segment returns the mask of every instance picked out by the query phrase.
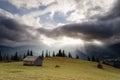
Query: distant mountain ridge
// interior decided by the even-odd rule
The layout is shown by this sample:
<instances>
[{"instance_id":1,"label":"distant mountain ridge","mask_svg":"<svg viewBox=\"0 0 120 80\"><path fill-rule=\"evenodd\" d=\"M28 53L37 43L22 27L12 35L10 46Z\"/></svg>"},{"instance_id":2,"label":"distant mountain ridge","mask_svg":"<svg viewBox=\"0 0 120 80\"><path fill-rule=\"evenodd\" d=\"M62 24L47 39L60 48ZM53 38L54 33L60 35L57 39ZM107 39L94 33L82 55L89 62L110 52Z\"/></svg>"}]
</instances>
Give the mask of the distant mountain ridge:
<instances>
[{"instance_id":1,"label":"distant mountain ridge","mask_svg":"<svg viewBox=\"0 0 120 80\"><path fill-rule=\"evenodd\" d=\"M28 51L26 50L33 50L37 52L39 49L40 51L40 47L36 46L26 46L28 45L24 46L12 47L1 45L0 44L0 49L2 54L8 53L9 54L14 54L17 50L17 52L22 54L26 52Z\"/></svg>"},{"instance_id":2,"label":"distant mountain ridge","mask_svg":"<svg viewBox=\"0 0 120 80\"><path fill-rule=\"evenodd\" d=\"M99 58L103 60L103 59L107 59L116 58L120 57L120 43L117 43L113 44L104 46L100 47L102 46L92 45L85 45L85 52L83 52L79 50L77 50L77 54L80 56L83 56L80 58L86 59L89 55L91 57L92 56L96 56L94 57Z\"/></svg>"}]
</instances>

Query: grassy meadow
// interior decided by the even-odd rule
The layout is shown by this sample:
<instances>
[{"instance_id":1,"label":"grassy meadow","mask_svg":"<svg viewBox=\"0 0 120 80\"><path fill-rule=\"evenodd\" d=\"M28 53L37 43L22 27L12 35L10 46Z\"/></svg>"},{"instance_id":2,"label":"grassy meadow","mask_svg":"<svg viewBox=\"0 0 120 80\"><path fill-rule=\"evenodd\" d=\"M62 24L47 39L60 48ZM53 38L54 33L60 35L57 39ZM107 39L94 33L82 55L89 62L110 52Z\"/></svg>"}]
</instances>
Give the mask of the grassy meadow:
<instances>
[{"instance_id":1,"label":"grassy meadow","mask_svg":"<svg viewBox=\"0 0 120 80\"><path fill-rule=\"evenodd\" d=\"M115 68L110 66L104 65L103 66L104 69L99 69L96 67L97 63L95 62L90 62L82 60L67 58L53 57L55 58L45 58L43 61L43 65L42 67L36 66L23 66L22 62L16 62L4 63L0 63L0 80L120 80L120 69ZM56 68L56 67L54 66L58 65L61 66Z\"/></svg>"}]
</instances>

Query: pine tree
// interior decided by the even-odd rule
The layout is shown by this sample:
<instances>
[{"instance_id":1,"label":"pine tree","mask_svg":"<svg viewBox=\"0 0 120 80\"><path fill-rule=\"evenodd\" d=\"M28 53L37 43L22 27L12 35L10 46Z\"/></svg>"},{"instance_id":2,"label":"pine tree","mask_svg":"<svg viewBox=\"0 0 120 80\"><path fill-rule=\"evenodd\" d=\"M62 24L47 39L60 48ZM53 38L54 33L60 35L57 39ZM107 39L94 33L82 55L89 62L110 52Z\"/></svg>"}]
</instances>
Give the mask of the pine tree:
<instances>
[{"instance_id":1,"label":"pine tree","mask_svg":"<svg viewBox=\"0 0 120 80\"><path fill-rule=\"evenodd\" d=\"M24 52L23 56L23 60L26 56L26 55Z\"/></svg>"},{"instance_id":2,"label":"pine tree","mask_svg":"<svg viewBox=\"0 0 120 80\"><path fill-rule=\"evenodd\" d=\"M47 56L51 57L50 52L49 50L49 55Z\"/></svg>"},{"instance_id":3,"label":"pine tree","mask_svg":"<svg viewBox=\"0 0 120 80\"><path fill-rule=\"evenodd\" d=\"M32 49L29 54L30 56L34 56L33 55Z\"/></svg>"},{"instance_id":4,"label":"pine tree","mask_svg":"<svg viewBox=\"0 0 120 80\"><path fill-rule=\"evenodd\" d=\"M10 60L13 61L14 60L13 55L11 55Z\"/></svg>"},{"instance_id":5,"label":"pine tree","mask_svg":"<svg viewBox=\"0 0 120 80\"><path fill-rule=\"evenodd\" d=\"M46 57L48 57L48 53L46 53Z\"/></svg>"},{"instance_id":6,"label":"pine tree","mask_svg":"<svg viewBox=\"0 0 120 80\"><path fill-rule=\"evenodd\" d=\"M65 50L61 51L61 48L58 53L55 55L61 57L65 57L66 55L65 56L65 51L63 51Z\"/></svg>"},{"instance_id":7,"label":"pine tree","mask_svg":"<svg viewBox=\"0 0 120 80\"><path fill-rule=\"evenodd\" d=\"M30 53L28 49L27 54L27 56L30 56Z\"/></svg>"},{"instance_id":8,"label":"pine tree","mask_svg":"<svg viewBox=\"0 0 120 80\"><path fill-rule=\"evenodd\" d=\"M48 51L46 49L46 57L48 57Z\"/></svg>"},{"instance_id":9,"label":"pine tree","mask_svg":"<svg viewBox=\"0 0 120 80\"><path fill-rule=\"evenodd\" d=\"M17 61L19 60L18 53L16 52L14 56L14 60Z\"/></svg>"},{"instance_id":10,"label":"pine tree","mask_svg":"<svg viewBox=\"0 0 120 80\"><path fill-rule=\"evenodd\" d=\"M63 49L62 56L62 57L66 57L65 51Z\"/></svg>"},{"instance_id":11,"label":"pine tree","mask_svg":"<svg viewBox=\"0 0 120 80\"><path fill-rule=\"evenodd\" d=\"M0 51L0 61L2 61L3 60L1 50Z\"/></svg>"},{"instance_id":12,"label":"pine tree","mask_svg":"<svg viewBox=\"0 0 120 80\"><path fill-rule=\"evenodd\" d=\"M62 57L62 53L60 48L58 55L58 56Z\"/></svg>"},{"instance_id":13,"label":"pine tree","mask_svg":"<svg viewBox=\"0 0 120 80\"><path fill-rule=\"evenodd\" d=\"M22 61L22 55L19 55L18 58L19 61Z\"/></svg>"},{"instance_id":14,"label":"pine tree","mask_svg":"<svg viewBox=\"0 0 120 80\"><path fill-rule=\"evenodd\" d=\"M80 56L76 55L76 59L79 59L79 57Z\"/></svg>"},{"instance_id":15,"label":"pine tree","mask_svg":"<svg viewBox=\"0 0 120 80\"><path fill-rule=\"evenodd\" d=\"M92 61L96 61L94 56L92 56Z\"/></svg>"},{"instance_id":16,"label":"pine tree","mask_svg":"<svg viewBox=\"0 0 120 80\"><path fill-rule=\"evenodd\" d=\"M55 52L53 50L53 57L55 57Z\"/></svg>"},{"instance_id":17,"label":"pine tree","mask_svg":"<svg viewBox=\"0 0 120 80\"><path fill-rule=\"evenodd\" d=\"M6 61L6 52L3 56L3 61Z\"/></svg>"},{"instance_id":18,"label":"pine tree","mask_svg":"<svg viewBox=\"0 0 120 80\"><path fill-rule=\"evenodd\" d=\"M70 52L69 51L68 57L71 58L72 58L72 56Z\"/></svg>"},{"instance_id":19,"label":"pine tree","mask_svg":"<svg viewBox=\"0 0 120 80\"><path fill-rule=\"evenodd\" d=\"M44 58L44 51L42 51L42 58Z\"/></svg>"},{"instance_id":20,"label":"pine tree","mask_svg":"<svg viewBox=\"0 0 120 80\"><path fill-rule=\"evenodd\" d=\"M6 61L9 61L9 54L6 54Z\"/></svg>"},{"instance_id":21,"label":"pine tree","mask_svg":"<svg viewBox=\"0 0 120 80\"><path fill-rule=\"evenodd\" d=\"M90 57L88 55L88 61L90 61Z\"/></svg>"}]
</instances>

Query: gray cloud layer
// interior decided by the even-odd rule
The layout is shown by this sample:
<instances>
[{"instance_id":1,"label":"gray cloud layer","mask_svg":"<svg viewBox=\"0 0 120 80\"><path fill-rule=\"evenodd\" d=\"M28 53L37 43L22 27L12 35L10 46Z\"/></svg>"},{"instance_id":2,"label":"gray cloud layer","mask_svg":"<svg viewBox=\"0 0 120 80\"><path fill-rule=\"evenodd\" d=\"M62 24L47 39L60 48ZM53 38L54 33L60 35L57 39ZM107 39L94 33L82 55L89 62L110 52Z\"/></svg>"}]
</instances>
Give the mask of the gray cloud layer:
<instances>
[{"instance_id":1,"label":"gray cloud layer","mask_svg":"<svg viewBox=\"0 0 120 80\"><path fill-rule=\"evenodd\" d=\"M4 16L0 16L0 41L1 43L14 42L22 42L31 40L35 38L35 36L31 35L32 33L32 29L29 27L25 25L19 23L12 19L8 18Z\"/></svg>"},{"instance_id":2,"label":"gray cloud layer","mask_svg":"<svg viewBox=\"0 0 120 80\"><path fill-rule=\"evenodd\" d=\"M114 19L120 17L120 0L116 0L118 1L114 4L115 6L110 10L112 11L108 12L108 14L106 16L100 17L100 20L105 20Z\"/></svg>"},{"instance_id":3,"label":"gray cloud layer","mask_svg":"<svg viewBox=\"0 0 120 80\"><path fill-rule=\"evenodd\" d=\"M120 34L120 30L119 32L120 28L119 26L120 24L120 19L118 19L114 21L96 22L98 23L94 22L96 23L90 23L76 24L66 25L55 29L50 31L43 29L39 29L39 32L44 34L48 36L49 37L55 37L66 36L80 38L88 40L97 39L103 40L105 39L112 38L114 36L119 36Z\"/></svg>"},{"instance_id":4,"label":"gray cloud layer","mask_svg":"<svg viewBox=\"0 0 120 80\"><path fill-rule=\"evenodd\" d=\"M109 13L109 14L103 17L98 18L98 21L92 22L91 21L86 23L76 24L71 24L60 27L58 27L52 30L41 28L40 28L36 30L33 29L28 26L21 24L12 19L5 17L2 14L0 17L0 41L1 43L5 43L10 41L19 42L26 41L26 42L30 40L37 39L38 36L31 33L39 31L39 35L43 34L44 35L51 38L58 38L64 36L66 36L76 38L81 38L81 39L89 41L90 40L97 40L106 41L104 40L110 41L108 40L113 41L117 39L118 41L120 38L120 7L119 3L120 1L118 0L118 1L115 6Z\"/></svg>"},{"instance_id":5,"label":"gray cloud layer","mask_svg":"<svg viewBox=\"0 0 120 80\"><path fill-rule=\"evenodd\" d=\"M120 44L120 0L118 0L118 1L115 5L115 6L107 15L103 16L97 16L91 17L91 20L93 19L97 19L97 21L91 21L85 23L81 23L65 25L60 27L58 27L54 29L44 29L46 28L32 29L34 28L20 23L15 20L4 16L6 14L0 14L0 45L3 44L8 44L13 45L17 43L23 43L23 47L24 46L26 42L27 44L28 45L31 43L36 44L40 46L40 49L47 49L48 47L48 46L46 47L44 43L41 41L40 40L40 35L44 35L50 38L57 39L55 38L60 38L64 36L75 38L78 38L89 41L94 40L98 40L103 42L108 43L110 42L106 48L108 48L105 52L104 46L100 47L89 44L84 45L86 50L87 54L94 55L99 55L97 56L106 55L104 56L112 54L111 56L115 55L116 52L117 53L119 54L116 54L117 57L120 56L119 53L120 51L119 50L120 47L115 45L113 48L109 48L110 43L111 45L113 41L114 43L119 42L116 44ZM56 44L53 49L57 49L59 47L55 48ZM78 50L78 54L82 51ZM96 9L100 9L99 6L98 8L94 8ZM32 49L35 48L37 47L32 47ZM30 46L27 46L28 49ZM34 40L36 40L35 43L34 42ZM25 20L27 20L26 18ZM119 48L116 48L117 47ZM95 54L96 53L98 54Z\"/></svg>"},{"instance_id":6,"label":"gray cloud layer","mask_svg":"<svg viewBox=\"0 0 120 80\"><path fill-rule=\"evenodd\" d=\"M98 40L105 41L105 40L109 41L112 40L110 41L119 40L120 38L120 4L119 6L120 2L119 0L118 1L115 5L115 7L107 14L109 15L104 16L100 16L102 17L98 18L98 20L94 22L92 21L88 23L87 21L87 23L77 24L71 24L56 28L52 30L48 30L41 28L37 30L40 32L40 33L45 35L49 37L56 38L63 36L73 37L76 38L80 38L86 40L95 40L93 39Z\"/></svg>"}]
</instances>

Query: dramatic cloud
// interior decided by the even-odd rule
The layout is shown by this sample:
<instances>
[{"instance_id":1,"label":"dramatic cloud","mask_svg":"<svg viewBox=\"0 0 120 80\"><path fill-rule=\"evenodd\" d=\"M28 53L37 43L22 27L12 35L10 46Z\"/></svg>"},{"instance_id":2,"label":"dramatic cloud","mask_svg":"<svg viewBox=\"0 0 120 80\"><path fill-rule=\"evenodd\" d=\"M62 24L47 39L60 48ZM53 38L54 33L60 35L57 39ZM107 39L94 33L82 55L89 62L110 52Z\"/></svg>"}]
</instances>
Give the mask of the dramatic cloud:
<instances>
[{"instance_id":1,"label":"dramatic cloud","mask_svg":"<svg viewBox=\"0 0 120 80\"><path fill-rule=\"evenodd\" d=\"M89 41L90 40L97 40L105 42L108 41L108 42L111 41L109 42L119 41L120 39L120 16L119 12L120 13L119 9L120 5L119 7L119 0L116 5L111 10L114 10L115 13L114 13L111 11L110 11L108 15L104 16L104 17L104 18L108 18L109 15L110 16L111 14L112 18L109 17L110 18L106 20L101 19L97 18L99 19L96 21L92 21L81 23L75 24L71 24L55 28L56 29L51 30L47 29L48 30L41 28L37 30L42 34L46 35L46 36L54 38L58 38L64 36L72 37L77 38L78 38ZM103 16L101 17L102 18Z\"/></svg>"},{"instance_id":2,"label":"dramatic cloud","mask_svg":"<svg viewBox=\"0 0 120 80\"><path fill-rule=\"evenodd\" d=\"M2 16L0 16L0 41L2 44L7 43L15 42L13 43L22 42L28 42L34 39L37 39L38 35L37 37L35 30L23 24L21 24L12 19Z\"/></svg>"},{"instance_id":3,"label":"dramatic cloud","mask_svg":"<svg viewBox=\"0 0 120 80\"><path fill-rule=\"evenodd\" d=\"M120 18L120 1L118 0L117 0L114 6L111 10L112 11L109 11L107 15L101 17L100 19L103 20L107 20L111 19Z\"/></svg>"},{"instance_id":4,"label":"dramatic cloud","mask_svg":"<svg viewBox=\"0 0 120 80\"><path fill-rule=\"evenodd\" d=\"M113 6L113 5L116 0L110 0L112 1L106 0L98 0L100 1L92 0L76 0L77 2L77 6L75 10L71 13L70 17L67 18L68 21L75 23L85 22L89 22L91 20L96 20L96 17L94 16L102 16L106 14L106 13L110 11ZM93 16L94 18L95 19L92 18Z\"/></svg>"},{"instance_id":5,"label":"dramatic cloud","mask_svg":"<svg viewBox=\"0 0 120 80\"><path fill-rule=\"evenodd\" d=\"M11 18L13 18L13 15L9 12L6 11L2 9L0 9L0 14L1 16L5 16Z\"/></svg>"},{"instance_id":6,"label":"dramatic cloud","mask_svg":"<svg viewBox=\"0 0 120 80\"><path fill-rule=\"evenodd\" d=\"M114 43L119 43L120 41L120 1L118 0L97 0L99 1L93 0L46 0L16 0L4 0L6 1L1 0L0 3L0 45L11 45L11 44L19 46L20 45L28 45L32 44L36 45L47 46L46 48L50 47L51 48L56 50L59 48L63 48L68 50L75 50L73 51L79 52L86 53L86 49L91 55L93 47L92 49L88 47L94 45L96 50L98 50L94 52L105 50L110 46L107 45L110 45ZM109 48L106 53L108 52L109 55ZM68 48L68 47L65 46L69 46L69 49ZM76 51L77 47L78 51ZM107 47L104 49L102 48ZM72 47L75 46L74 48Z\"/></svg>"},{"instance_id":7,"label":"dramatic cloud","mask_svg":"<svg viewBox=\"0 0 120 80\"><path fill-rule=\"evenodd\" d=\"M18 8L27 8L28 9L33 8L37 8L42 5L47 5L55 1L56 0L46 0L48 1L42 0L23 0L25 1L17 0L8 0L9 2Z\"/></svg>"},{"instance_id":8,"label":"dramatic cloud","mask_svg":"<svg viewBox=\"0 0 120 80\"><path fill-rule=\"evenodd\" d=\"M79 38L87 40L95 40L93 39L102 40L107 40L105 39L109 40L114 37L115 37L115 38L120 36L120 30L119 32L120 28L119 26L120 24L120 19L115 19L114 21L110 20L112 21L98 22L87 23L77 24L67 25L57 28L56 28L53 30L51 30L39 29L39 32L44 34L48 36L49 37L54 37L52 38L57 37L66 36L70 37Z\"/></svg>"},{"instance_id":9,"label":"dramatic cloud","mask_svg":"<svg viewBox=\"0 0 120 80\"><path fill-rule=\"evenodd\" d=\"M119 34L120 36L119 29L120 31L119 24L120 26L119 9L119 0L116 4L113 2L115 1L110 1L109 4L102 0L101 0L97 2L93 0L93 1L86 1L80 0L82 1L77 1L73 0L70 2L67 0L61 2L60 0L56 1L53 0L46 3L46 1L39 0L31 1L25 2L27 1L19 1L21 0L16 1L12 0L14 1L8 1L13 5L20 9L21 9L24 7L25 9L38 8L42 5L46 6L46 8L43 10L38 11L39 9L34 12L29 13L20 16L19 14L14 15L11 13L2 9L0 9L1 10L0 14L8 17L13 19L5 19L7 18L3 19L1 17L1 25L6 27L5 29L6 30L8 30L6 28L10 28L15 27L12 29L16 28L19 30L15 37L10 37L10 36L6 37L5 35L4 37L8 38L8 37L11 39L9 40L15 40L19 41L30 40L33 38L37 36L35 35L33 37L33 33L30 33L34 30L34 34L37 34L36 33L40 36L43 35L47 37L55 39L56 38L64 37L65 36L73 38L80 38L80 39L88 41L97 40L104 42L105 41L119 40ZM66 15L69 13L69 17L70 15L69 19L74 20L75 23L73 23L65 22L69 25L65 25L63 22L64 26L53 28L55 29L45 29L48 27L44 27L42 26L46 26L45 24L50 25L52 22L57 25L56 26L59 25L61 23L55 23L57 20L57 18L63 20L65 20L59 17L58 16L61 16L62 18L62 14L58 13L57 12L57 16L54 15L56 14L56 11L58 11L62 12L62 8L63 10L63 13ZM78 17L82 17L82 15L77 15L78 13L82 14L83 13L87 13L83 15L85 20L89 20L86 22L87 21L80 23L76 23L74 19L74 18ZM55 21L52 21L49 19L47 18L52 15L53 18L53 19L55 18ZM43 16L47 17L46 18L45 20L42 20L42 17ZM110 15L111 16L113 17L111 19L107 19ZM113 6L109 6L107 5L112 5L114 3L114 7ZM54 13L53 15L51 13L52 10ZM104 13L106 13L108 14L104 16ZM64 16L67 20L68 18L68 17ZM84 20L79 18L78 21L79 22L79 20ZM19 31L23 33L24 34L20 34ZM48 19L50 21L44 21ZM49 12L50 12L50 14L46 14ZM72 17L71 17L72 15L76 15ZM38 28L40 29L34 29L34 28ZM10 33L14 35L16 34L12 33ZM20 26L21 27L16 27L16 26ZM37 31L40 33L40 34L37 33ZM47 5L49 5L49 6L47 8ZM2 28L4 29L4 27L0 27ZM17 31L16 29L13 31ZM81 9L79 8L84 7ZM57 21L60 22L60 21L61 20ZM33 30L32 27L32 25L33 26ZM39 27L43 27L41 28L39 28ZM9 33L10 29L9 31L7 31ZM3 34L2 32L1 36ZM8 35L7 32L6 35ZM30 4L35 4L33 5ZM100 14L98 13L101 12ZM89 12L89 17L88 15ZM41 17L37 17L40 16L41 16ZM56 25L52 25L53 26L54 26ZM54 3L55 1L56 3ZM51 4L50 6L49 4ZM114 9L114 13L113 11ZM76 12L77 10L77 14ZM46 23L44 24L42 23ZM29 39L30 37L31 39ZM102 3L104 4L101 4ZM61 6L62 4L62 7ZM79 9L81 10L78 10ZM70 14L69 12L70 11ZM98 15L100 16L97 16ZM106 20L105 19L106 17ZM26 25L23 25L24 24Z\"/></svg>"},{"instance_id":10,"label":"dramatic cloud","mask_svg":"<svg viewBox=\"0 0 120 80\"><path fill-rule=\"evenodd\" d=\"M91 20L96 20L96 18L92 19L91 18L95 16L102 16L106 14L106 13L110 11L113 6L113 4L118 0L110 0L112 1L106 0L98 0L100 1L92 0L70 0L72 1L66 0L46 0L48 1L44 0L23 0L25 1L19 0L8 0L9 3L20 11L20 13L14 14L18 16L14 18L20 20L27 25L34 26L36 28L42 27L45 26L49 27L54 28L54 26L58 26L60 24L64 25L74 23L87 22ZM29 18L29 22L28 20ZM58 20L60 21L57 21Z\"/></svg>"}]
</instances>

